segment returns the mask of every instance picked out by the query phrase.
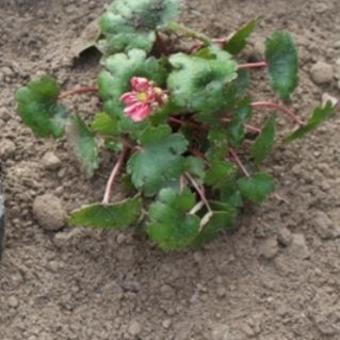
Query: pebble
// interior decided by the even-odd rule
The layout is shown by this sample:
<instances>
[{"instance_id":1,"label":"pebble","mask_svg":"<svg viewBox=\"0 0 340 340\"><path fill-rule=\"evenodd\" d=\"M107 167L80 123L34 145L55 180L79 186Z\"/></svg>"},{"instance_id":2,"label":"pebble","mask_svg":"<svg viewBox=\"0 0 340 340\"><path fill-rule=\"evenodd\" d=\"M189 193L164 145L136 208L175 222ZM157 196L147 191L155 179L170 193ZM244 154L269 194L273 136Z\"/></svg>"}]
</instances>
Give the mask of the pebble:
<instances>
[{"instance_id":1,"label":"pebble","mask_svg":"<svg viewBox=\"0 0 340 340\"><path fill-rule=\"evenodd\" d=\"M12 308L17 308L19 305L19 299L18 301L17 297L13 296L10 296L8 299L8 305Z\"/></svg>"},{"instance_id":2,"label":"pebble","mask_svg":"<svg viewBox=\"0 0 340 340\"><path fill-rule=\"evenodd\" d=\"M16 149L15 143L12 141L8 139L3 139L5 140L1 140L0 145L0 159L5 159L10 157L11 156L12 156Z\"/></svg>"},{"instance_id":3,"label":"pebble","mask_svg":"<svg viewBox=\"0 0 340 340\"><path fill-rule=\"evenodd\" d=\"M171 325L172 322L171 319L167 319L162 322L162 326L166 329L169 329Z\"/></svg>"},{"instance_id":4,"label":"pebble","mask_svg":"<svg viewBox=\"0 0 340 340\"><path fill-rule=\"evenodd\" d=\"M61 164L61 160L52 152L47 152L43 157L42 159L42 163L44 167L48 170L57 170L60 168Z\"/></svg>"},{"instance_id":5,"label":"pebble","mask_svg":"<svg viewBox=\"0 0 340 340\"><path fill-rule=\"evenodd\" d=\"M287 246L291 243L292 239L292 235L289 229L285 227L279 229L277 237L278 243L283 246Z\"/></svg>"},{"instance_id":6,"label":"pebble","mask_svg":"<svg viewBox=\"0 0 340 340\"><path fill-rule=\"evenodd\" d=\"M260 255L269 260L270 259L274 258L277 254L279 250L278 243L277 239L276 239L272 238L274 239L269 239L263 242L263 243L260 249Z\"/></svg>"},{"instance_id":7,"label":"pebble","mask_svg":"<svg viewBox=\"0 0 340 340\"><path fill-rule=\"evenodd\" d=\"M55 231L59 230L63 228L65 224L65 212L62 205L61 200L57 197L53 195L49 194L44 194L44 195L36 197L33 204L33 213L40 226L44 229L48 231Z\"/></svg>"},{"instance_id":8,"label":"pebble","mask_svg":"<svg viewBox=\"0 0 340 340\"><path fill-rule=\"evenodd\" d=\"M217 325L213 328L212 333L212 340L232 340L232 339L229 327L226 325Z\"/></svg>"},{"instance_id":9,"label":"pebble","mask_svg":"<svg viewBox=\"0 0 340 340\"><path fill-rule=\"evenodd\" d=\"M132 320L128 328L128 331L130 335L135 336L139 335L141 333L142 329L141 325L136 320Z\"/></svg>"},{"instance_id":10,"label":"pebble","mask_svg":"<svg viewBox=\"0 0 340 340\"><path fill-rule=\"evenodd\" d=\"M305 239L304 235L300 234L293 234L292 237L292 242L290 246L290 254L294 257L298 259L308 259L310 256L310 252Z\"/></svg>"},{"instance_id":11,"label":"pebble","mask_svg":"<svg viewBox=\"0 0 340 340\"><path fill-rule=\"evenodd\" d=\"M321 61L319 61L313 65L310 72L311 72L311 76L313 80L316 84L324 84L332 82L334 74L332 65L329 64Z\"/></svg>"},{"instance_id":12,"label":"pebble","mask_svg":"<svg viewBox=\"0 0 340 340\"><path fill-rule=\"evenodd\" d=\"M221 298L225 297L227 292L225 288L226 287L220 286L219 286L216 291L218 297Z\"/></svg>"},{"instance_id":13,"label":"pebble","mask_svg":"<svg viewBox=\"0 0 340 340\"><path fill-rule=\"evenodd\" d=\"M316 233L319 235L321 239L325 240L335 238L340 236L340 228L334 224L327 214L321 211L318 211L315 215L314 220L313 222Z\"/></svg>"}]
</instances>

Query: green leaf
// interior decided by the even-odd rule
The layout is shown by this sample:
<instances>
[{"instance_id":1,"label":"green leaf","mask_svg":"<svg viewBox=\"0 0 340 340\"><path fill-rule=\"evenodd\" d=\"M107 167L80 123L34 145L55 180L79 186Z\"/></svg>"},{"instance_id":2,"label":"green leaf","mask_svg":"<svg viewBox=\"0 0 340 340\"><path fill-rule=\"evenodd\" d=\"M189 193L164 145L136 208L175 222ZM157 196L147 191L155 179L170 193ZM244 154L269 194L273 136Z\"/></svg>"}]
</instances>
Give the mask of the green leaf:
<instances>
[{"instance_id":1,"label":"green leaf","mask_svg":"<svg viewBox=\"0 0 340 340\"><path fill-rule=\"evenodd\" d=\"M208 222L204 226L199 233L193 242L195 246L199 247L210 241L214 240L222 231L232 226L235 220L236 216L236 211L233 207L226 205L228 204L223 204L223 207L219 207L220 209L223 208L223 210L215 211L206 215L210 214ZM203 217L202 221L205 218Z\"/></svg>"},{"instance_id":2,"label":"green leaf","mask_svg":"<svg viewBox=\"0 0 340 340\"><path fill-rule=\"evenodd\" d=\"M68 221L70 225L76 226L96 228L111 229L124 230L137 221L142 213L142 203L140 198L135 197L127 200L112 204L106 205L98 203L82 207L82 208L71 213Z\"/></svg>"},{"instance_id":3,"label":"green leaf","mask_svg":"<svg viewBox=\"0 0 340 340\"><path fill-rule=\"evenodd\" d=\"M233 34L231 38L224 44L223 49L232 54L235 55L239 53L243 50L247 43L247 40L251 34L252 34L256 27L259 21L259 17L249 22L238 30L237 32Z\"/></svg>"},{"instance_id":4,"label":"green leaf","mask_svg":"<svg viewBox=\"0 0 340 340\"><path fill-rule=\"evenodd\" d=\"M130 118L126 117L123 112L123 104L120 99L123 94L131 90L130 79L135 76L145 77L155 82L157 85L162 86L165 80L165 70L160 62L153 57L147 58L145 52L141 50L132 50L127 54L119 53L107 58L104 63L105 70L100 73L98 80L99 93L104 102L105 111L111 116L118 119L119 127L122 133L133 133L133 131L140 131L141 126L145 125L145 122L137 123L133 122Z\"/></svg>"},{"instance_id":5,"label":"green leaf","mask_svg":"<svg viewBox=\"0 0 340 340\"><path fill-rule=\"evenodd\" d=\"M99 112L101 113L97 113L91 125L92 130L97 133L105 136L106 135L110 136L111 135L115 135L117 132L117 121L111 116L104 112Z\"/></svg>"},{"instance_id":6,"label":"green leaf","mask_svg":"<svg viewBox=\"0 0 340 340\"><path fill-rule=\"evenodd\" d=\"M144 133L140 139L142 145L142 149L133 155L128 162L128 172L132 177L132 181L137 189L142 190L146 196L153 196L161 189L167 186L170 186L178 182L179 178L185 167L185 159L181 155L185 152L188 145L187 141L181 133L177 133L171 134L171 130L167 125L162 127L150 128Z\"/></svg>"},{"instance_id":7,"label":"green leaf","mask_svg":"<svg viewBox=\"0 0 340 340\"><path fill-rule=\"evenodd\" d=\"M67 115L65 107L57 103L58 98L60 91L55 79L46 75L37 80L32 81L25 86L19 89L16 94L16 99L18 106L18 111L24 123L29 126L37 137L51 137L58 138L63 136L65 127L67 120Z\"/></svg>"},{"instance_id":8,"label":"green leaf","mask_svg":"<svg viewBox=\"0 0 340 340\"><path fill-rule=\"evenodd\" d=\"M216 47L210 47L211 53L215 55L215 59L207 59L194 56L190 56L183 53L179 53L171 56L169 60L174 69L168 77L168 87L173 98L174 103L178 106L190 112L197 112L212 113L217 112L225 108L229 101L226 95L226 90L229 83L233 80L237 78L237 64L232 58L229 53L223 51Z\"/></svg>"},{"instance_id":9,"label":"green leaf","mask_svg":"<svg viewBox=\"0 0 340 340\"><path fill-rule=\"evenodd\" d=\"M189 156L185 158L185 171L190 173L202 181L205 176L205 167L204 162L201 158Z\"/></svg>"},{"instance_id":10,"label":"green leaf","mask_svg":"<svg viewBox=\"0 0 340 340\"><path fill-rule=\"evenodd\" d=\"M269 194L275 190L275 185L272 177L265 173L258 173L249 178L245 177L238 180L238 185L242 195L246 198L255 203L260 203L264 201Z\"/></svg>"},{"instance_id":11,"label":"green leaf","mask_svg":"<svg viewBox=\"0 0 340 340\"><path fill-rule=\"evenodd\" d=\"M329 101L323 106L316 107L312 115L309 119L306 125L300 128L287 137L285 138L285 142L288 143L301 138L305 136L308 133L315 130L321 124L328 119L335 113L335 109L334 105L330 102Z\"/></svg>"},{"instance_id":12,"label":"green leaf","mask_svg":"<svg viewBox=\"0 0 340 340\"><path fill-rule=\"evenodd\" d=\"M246 99L242 100L234 110L232 120L228 126L227 131L229 139L229 143L234 146L240 146L244 139L246 134L244 125L251 117L252 113L252 109L250 105L250 100L246 98Z\"/></svg>"},{"instance_id":13,"label":"green leaf","mask_svg":"<svg viewBox=\"0 0 340 340\"><path fill-rule=\"evenodd\" d=\"M236 168L232 162L216 159L211 161L209 170L207 170L206 175L204 181L207 185L215 189L220 190L230 187L235 180L236 172Z\"/></svg>"},{"instance_id":14,"label":"green leaf","mask_svg":"<svg viewBox=\"0 0 340 340\"><path fill-rule=\"evenodd\" d=\"M145 50L146 52L150 52L156 37L155 31L159 28L164 26L177 17L179 10L179 2L175 0L115 0L108 8L107 12L101 17L100 24L105 40L100 43L100 48L107 54L113 54L119 52L126 52L132 49L136 48Z\"/></svg>"},{"instance_id":15,"label":"green leaf","mask_svg":"<svg viewBox=\"0 0 340 340\"><path fill-rule=\"evenodd\" d=\"M166 251L181 250L190 246L198 234L199 230L200 219L197 216L189 214L190 209L192 209L195 204L195 196L187 189L180 193L173 189L168 188L161 190L158 200L150 206L149 215L150 221L147 227L147 232L150 238L162 249Z\"/></svg>"},{"instance_id":16,"label":"green leaf","mask_svg":"<svg viewBox=\"0 0 340 340\"><path fill-rule=\"evenodd\" d=\"M298 53L291 35L287 33L278 32L274 32L271 37L266 40L266 60L268 64L268 69L271 80L271 86L280 96L284 100L289 100L292 92L294 91L298 84Z\"/></svg>"},{"instance_id":17,"label":"green leaf","mask_svg":"<svg viewBox=\"0 0 340 340\"><path fill-rule=\"evenodd\" d=\"M98 153L96 141L95 136L89 129L83 120L78 116L73 116L70 121L70 125L68 133L68 138L70 143L74 150L75 154L82 165L87 176L87 177L91 177L94 173L94 172L98 167Z\"/></svg>"},{"instance_id":18,"label":"green leaf","mask_svg":"<svg viewBox=\"0 0 340 340\"><path fill-rule=\"evenodd\" d=\"M226 129L222 128L217 128L219 129L210 129L208 133L209 149L208 147L207 153L207 157L210 161L213 160L223 160L225 157L228 151L229 146L228 135Z\"/></svg>"},{"instance_id":19,"label":"green leaf","mask_svg":"<svg viewBox=\"0 0 340 340\"><path fill-rule=\"evenodd\" d=\"M251 155L254 159L257 165L264 161L265 159L270 153L272 149L275 137L276 125L276 121L274 116L267 121L262 131L262 132L257 138L251 149Z\"/></svg>"}]
</instances>

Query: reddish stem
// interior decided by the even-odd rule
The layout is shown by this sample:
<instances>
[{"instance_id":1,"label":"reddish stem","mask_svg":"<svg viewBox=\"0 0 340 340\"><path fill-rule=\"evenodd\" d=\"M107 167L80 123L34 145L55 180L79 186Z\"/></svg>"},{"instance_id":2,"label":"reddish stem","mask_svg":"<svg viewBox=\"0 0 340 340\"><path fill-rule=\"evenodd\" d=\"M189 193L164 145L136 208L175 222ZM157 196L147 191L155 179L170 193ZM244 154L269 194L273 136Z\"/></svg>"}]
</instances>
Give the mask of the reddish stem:
<instances>
[{"instance_id":1,"label":"reddish stem","mask_svg":"<svg viewBox=\"0 0 340 340\"><path fill-rule=\"evenodd\" d=\"M252 108L264 108L276 110L281 112L285 114L291 118L294 122L301 126L302 126L305 124L302 119L293 112L286 108L276 103L264 101L258 101L260 102L255 102L251 104Z\"/></svg>"},{"instance_id":2,"label":"reddish stem","mask_svg":"<svg viewBox=\"0 0 340 340\"><path fill-rule=\"evenodd\" d=\"M262 68L267 66L267 65L266 61L260 61L262 62L250 63L242 64L238 65L238 69L245 69Z\"/></svg>"},{"instance_id":3,"label":"reddish stem","mask_svg":"<svg viewBox=\"0 0 340 340\"><path fill-rule=\"evenodd\" d=\"M229 152L231 157L234 161L239 167L242 171L246 177L250 177L250 175L246 168L237 154L231 147L229 150Z\"/></svg>"},{"instance_id":4,"label":"reddish stem","mask_svg":"<svg viewBox=\"0 0 340 340\"><path fill-rule=\"evenodd\" d=\"M260 128L247 124L245 124L246 129L250 132L256 133L258 134L262 133L262 130Z\"/></svg>"},{"instance_id":5,"label":"reddish stem","mask_svg":"<svg viewBox=\"0 0 340 340\"><path fill-rule=\"evenodd\" d=\"M105 205L109 204L110 201L112 196L112 188L115 180L121 168L123 163L128 149L125 147L123 151L118 158L116 163L114 166L109 179L106 186L104 197L102 203Z\"/></svg>"},{"instance_id":6,"label":"reddish stem","mask_svg":"<svg viewBox=\"0 0 340 340\"><path fill-rule=\"evenodd\" d=\"M97 93L98 91L99 90L95 87L86 87L82 88L74 89L72 90L63 92L59 95L59 99L62 99L76 95L84 94L89 93Z\"/></svg>"}]
</instances>

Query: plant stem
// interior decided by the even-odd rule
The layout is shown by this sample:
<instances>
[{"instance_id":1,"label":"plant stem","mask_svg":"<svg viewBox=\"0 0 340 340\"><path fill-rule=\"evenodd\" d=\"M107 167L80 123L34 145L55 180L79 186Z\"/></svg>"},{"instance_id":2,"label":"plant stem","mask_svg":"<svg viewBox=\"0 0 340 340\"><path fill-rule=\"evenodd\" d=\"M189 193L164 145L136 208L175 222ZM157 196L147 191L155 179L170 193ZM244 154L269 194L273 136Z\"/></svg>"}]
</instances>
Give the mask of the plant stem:
<instances>
[{"instance_id":1,"label":"plant stem","mask_svg":"<svg viewBox=\"0 0 340 340\"><path fill-rule=\"evenodd\" d=\"M257 133L258 134L262 133L262 130L260 128L247 124L244 125L245 127L248 131L249 132Z\"/></svg>"},{"instance_id":2,"label":"plant stem","mask_svg":"<svg viewBox=\"0 0 340 340\"><path fill-rule=\"evenodd\" d=\"M95 87L84 87L82 88L75 89L68 91L63 92L59 95L59 99L62 99L76 95L90 93L97 93L98 91L99 90Z\"/></svg>"},{"instance_id":3,"label":"plant stem","mask_svg":"<svg viewBox=\"0 0 340 340\"><path fill-rule=\"evenodd\" d=\"M242 171L246 177L250 177L250 175L246 168L237 154L231 147L229 150L230 155L234 161L239 167Z\"/></svg>"},{"instance_id":4,"label":"plant stem","mask_svg":"<svg viewBox=\"0 0 340 340\"><path fill-rule=\"evenodd\" d=\"M104 197L102 203L105 205L109 204L110 201L112 196L112 188L115 180L123 163L128 149L125 147L123 151L118 158L116 163L113 168L109 179L106 186Z\"/></svg>"},{"instance_id":5,"label":"plant stem","mask_svg":"<svg viewBox=\"0 0 340 340\"><path fill-rule=\"evenodd\" d=\"M210 38L204 34L196 31L184 25L180 24L176 22L171 22L166 28L173 32L178 34L181 33L186 36L196 39L200 40L206 44L211 44L211 42L212 42Z\"/></svg>"},{"instance_id":6,"label":"plant stem","mask_svg":"<svg viewBox=\"0 0 340 340\"><path fill-rule=\"evenodd\" d=\"M276 103L264 101L258 101L260 102L255 102L251 104L252 108L264 108L276 110L281 112L285 114L291 118L294 122L301 126L302 126L305 124L302 119L293 112L286 108Z\"/></svg>"},{"instance_id":7,"label":"plant stem","mask_svg":"<svg viewBox=\"0 0 340 340\"><path fill-rule=\"evenodd\" d=\"M238 69L240 70L241 69L245 69L262 68L267 66L267 65L266 61L260 61L262 62L250 63L242 64L238 65Z\"/></svg>"},{"instance_id":8,"label":"plant stem","mask_svg":"<svg viewBox=\"0 0 340 340\"><path fill-rule=\"evenodd\" d=\"M213 211L212 210L208 201L205 194L204 189L205 188L200 187L200 186L195 180L189 173L185 173L185 175L187 178L192 184L200 197L202 201L206 206L209 212Z\"/></svg>"}]
</instances>

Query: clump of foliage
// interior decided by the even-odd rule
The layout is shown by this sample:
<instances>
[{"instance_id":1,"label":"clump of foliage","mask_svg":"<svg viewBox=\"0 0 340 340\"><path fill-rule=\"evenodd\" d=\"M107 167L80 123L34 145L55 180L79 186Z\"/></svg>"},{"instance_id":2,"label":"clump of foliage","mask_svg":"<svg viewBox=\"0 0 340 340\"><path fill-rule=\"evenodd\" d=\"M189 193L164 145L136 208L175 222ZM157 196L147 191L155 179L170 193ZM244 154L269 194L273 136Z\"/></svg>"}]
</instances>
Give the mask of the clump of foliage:
<instances>
[{"instance_id":1,"label":"clump of foliage","mask_svg":"<svg viewBox=\"0 0 340 340\"><path fill-rule=\"evenodd\" d=\"M271 115L260 128L249 124L256 110L267 109L283 114L296 125L296 129L284 139L286 143L302 137L332 115L334 109L330 103L317 107L308 121L304 121L290 109L283 106L282 102L289 103L293 92L298 84L298 54L292 38L289 33L275 32L266 40L265 61L242 64L236 60L257 24L257 19L250 22L226 39L213 39L173 21L179 13L179 3L175 0L115 0L100 20L101 34L97 46L103 54L102 61L103 68L98 77L97 86L61 92L54 78L46 75L18 90L16 96L19 114L37 137L63 138L66 127L71 131L71 142L88 178L93 176L99 165L99 145L109 150L117 157L102 200L70 213L69 225L124 230L131 226L143 229L152 241L164 250L177 250L199 246L231 227L246 201L260 203L276 189L273 178L263 170L261 164L271 152L276 134L276 115ZM89 124L78 115L70 112L62 102L64 98L85 92L98 94L103 104L103 110L95 115ZM254 102L248 94L249 72L257 68L265 70L272 88L279 99L274 102L262 101ZM127 189L125 200L111 203L113 186L116 181L122 181ZM172 44L172 35L192 40L187 50L181 50Z\"/></svg>"}]
</instances>

